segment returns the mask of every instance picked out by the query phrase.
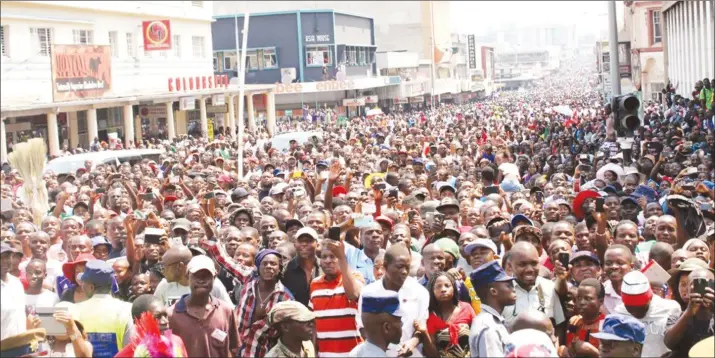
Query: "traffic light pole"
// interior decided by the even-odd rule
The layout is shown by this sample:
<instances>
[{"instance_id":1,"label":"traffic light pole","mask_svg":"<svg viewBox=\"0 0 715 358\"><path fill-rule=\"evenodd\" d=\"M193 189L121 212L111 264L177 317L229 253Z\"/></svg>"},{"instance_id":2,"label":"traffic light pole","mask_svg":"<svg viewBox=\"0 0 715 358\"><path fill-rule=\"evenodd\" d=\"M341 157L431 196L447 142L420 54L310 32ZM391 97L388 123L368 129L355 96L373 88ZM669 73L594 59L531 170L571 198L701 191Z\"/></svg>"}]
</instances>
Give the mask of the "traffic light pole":
<instances>
[{"instance_id":1,"label":"traffic light pole","mask_svg":"<svg viewBox=\"0 0 715 358\"><path fill-rule=\"evenodd\" d=\"M617 96L621 94L621 90L619 66L618 37L618 33L616 11L616 4L615 0L610 0L608 3L609 25L609 50L611 82L611 89L612 91L611 96Z\"/></svg>"}]
</instances>

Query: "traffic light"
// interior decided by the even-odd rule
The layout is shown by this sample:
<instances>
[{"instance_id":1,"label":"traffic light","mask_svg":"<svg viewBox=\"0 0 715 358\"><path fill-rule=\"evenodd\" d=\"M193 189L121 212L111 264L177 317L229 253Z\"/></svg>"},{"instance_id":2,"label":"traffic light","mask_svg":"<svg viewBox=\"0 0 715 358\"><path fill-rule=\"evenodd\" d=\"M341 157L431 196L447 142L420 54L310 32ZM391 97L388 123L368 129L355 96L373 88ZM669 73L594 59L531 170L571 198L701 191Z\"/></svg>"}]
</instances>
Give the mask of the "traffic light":
<instances>
[{"instance_id":1,"label":"traffic light","mask_svg":"<svg viewBox=\"0 0 715 358\"><path fill-rule=\"evenodd\" d=\"M616 131L618 137L633 137L635 132L641 125L641 118L639 117L640 101L637 97L631 94L625 94L627 95L617 96L612 99L612 111L614 118L614 128Z\"/></svg>"}]
</instances>

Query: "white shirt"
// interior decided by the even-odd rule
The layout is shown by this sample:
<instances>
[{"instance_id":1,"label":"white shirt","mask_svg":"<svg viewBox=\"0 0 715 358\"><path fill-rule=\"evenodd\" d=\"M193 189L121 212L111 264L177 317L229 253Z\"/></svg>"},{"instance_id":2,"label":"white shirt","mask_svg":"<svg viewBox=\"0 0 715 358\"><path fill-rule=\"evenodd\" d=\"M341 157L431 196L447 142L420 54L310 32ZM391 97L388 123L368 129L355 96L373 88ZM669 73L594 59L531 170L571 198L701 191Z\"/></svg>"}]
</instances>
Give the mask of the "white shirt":
<instances>
[{"instance_id":1,"label":"white shirt","mask_svg":"<svg viewBox=\"0 0 715 358\"><path fill-rule=\"evenodd\" d=\"M177 282L170 283L164 278L159 283L153 295L163 300L168 307L184 295L189 294L190 292L190 287L181 285ZM232 302L223 284L215 277L212 291L211 292L211 296L223 300L233 308L235 307Z\"/></svg>"},{"instance_id":2,"label":"white shirt","mask_svg":"<svg viewBox=\"0 0 715 358\"><path fill-rule=\"evenodd\" d=\"M664 336L666 331L668 318L673 316L676 320L681 315L682 311L680 306L676 301L664 299L657 295L653 295L648 311L643 319L636 318L644 324L646 329L646 335L641 354L642 357L659 357L670 351L664 343ZM633 317L626 309L624 305L620 304L615 309L615 313L626 315Z\"/></svg>"},{"instance_id":3,"label":"white shirt","mask_svg":"<svg viewBox=\"0 0 715 358\"><path fill-rule=\"evenodd\" d=\"M408 277L398 292L398 296L400 300L400 308L405 314L401 319L403 325L400 343L407 342L414 334L413 322L417 320L425 325L429 314L428 310L430 297L428 292L414 277ZM358 329L363 327L361 318L362 312L362 298L366 293L369 295L387 291L384 287L382 278L364 287L358 302L358 313L356 316L356 321ZM387 356L392 357L397 357L397 346L392 344L388 347ZM412 357L423 357L421 350L421 345L413 352Z\"/></svg>"},{"instance_id":4,"label":"white shirt","mask_svg":"<svg viewBox=\"0 0 715 358\"><path fill-rule=\"evenodd\" d=\"M604 289L605 295L604 299L603 310L605 310L605 315L609 314L614 313L615 308L622 303L622 299L620 295L616 292L610 280L609 280L604 283Z\"/></svg>"},{"instance_id":5,"label":"white shirt","mask_svg":"<svg viewBox=\"0 0 715 358\"><path fill-rule=\"evenodd\" d=\"M25 305L29 312L34 313L36 312L36 307L54 307L60 300L56 293L46 289L42 289L42 293L35 295L29 294L25 294Z\"/></svg>"},{"instance_id":6,"label":"white shirt","mask_svg":"<svg viewBox=\"0 0 715 358\"><path fill-rule=\"evenodd\" d=\"M379 347L367 341L366 341L359 344L350 351L348 357L352 358L371 357L369 358L382 357L387 357L386 352Z\"/></svg>"},{"instance_id":7,"label":"white shirt","mask_svg":"<svg viewBox=\"0 0 715 358\"><path fill-rule=\"evenodd\" d=\"M537 277L534 287L528 292L519 286L515 280L516 304L511 306L506 306L501 314L507 322L507 327L510 327L519 313L531 310L538 310L543 307L543 312L550 318L553 318L557 325L565 321L565 318L560 300L555 291L555 282L545 279L541 277ZM539 299L539 287L541 287L541 295L543 299Z\"/></svg>"},{"instance_id":8,"label":"white shirt","mask_svg":"<svg viewBox=\"0 0 715 358\"><path fill-rule=\"evenodd\" d=\"M5 338L18 335L26 331L25 295L23 286L20 280L7 272L7 280L0 280L0 321L1 325L0 334L0 340L4 340Z\"/></svg>"},{"instance_id":9,"label":"white shirt","mask_svg":"<svg viewBox=\"0 0 715 358\"><path fill-rule=\"evenodd\" d=\"M46 277L43 281L43 283L55 288L57 276L64 276L62 269L62 263L57 260L48 258L45 262L46 266ZM26 272L26 268L29 263L32 259L31 259L20 262L19 268L21 271Z\"/></svg>"}]
</instances>

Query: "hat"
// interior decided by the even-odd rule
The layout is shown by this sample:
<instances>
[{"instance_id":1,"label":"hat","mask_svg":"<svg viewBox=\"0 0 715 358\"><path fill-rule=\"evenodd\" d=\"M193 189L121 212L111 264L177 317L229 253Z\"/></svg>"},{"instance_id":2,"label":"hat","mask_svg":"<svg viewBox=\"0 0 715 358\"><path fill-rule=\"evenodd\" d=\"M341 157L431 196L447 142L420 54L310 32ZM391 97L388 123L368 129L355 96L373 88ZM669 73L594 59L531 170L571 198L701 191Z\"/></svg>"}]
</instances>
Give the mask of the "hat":
<instances>
[{"instance_id":1,"label":"hat","mask_svg":"<svg viewBox=\"0 0 715 358\"><path fill-rule=\"evenodd\" d=\"M639 207L640 207L637 201L637 200L630 196L626 196L622 198L620 203L621 205L627 202L629 202Z\"/></svg>"},{"instance_id":2,"label":"hat","mask_svg":"<svg viewBox=\"0 0 715 358\"><path fill-rule=\"evenodd\" d=\"M446 197L441 200L439 205L436 208L437 211L441 213L442 211L447 209L450 208L454 208L458 210L460 209L458 201L455 198L451 197Z\"/></svg>"},{"instance_id":3,"label":"hat","mask_svg":"<svg viewBox=\"0 0 715 358\"><path fill-rule=\"evenodd\" d=\"M645 325L638 320L630 316L618 314L611 314L606 316L602 324L602 327L599 332L592 334L592 337L602 340L622 341L623 342L629 341L641 344L644 343L646 335Z\"/></svg>"},{"instance_id":4,"label":"hat","mask_svg":"<svg viewBox=\"0 0 715 358\"><path fill-rule=\"evenodd\" d=\"M46 340L46 332L45 328L38 328L36 329L31 329L17 335L8 337L0 341L0 356L5 357L17 357L30 356L38 352L40 348L40 343Z\"/></svg>"},{"instance_id":5,"label":"hat","mask_svg":"<svg viewBox=\"0 0 715 358\"><path fill-rule=\"evenodd\" d=\"M290 320L300 322L309 322L315 319L315 313L309 310L306 306L299 302L290 300L277 303L271 309L268 314L268 323L271 325Z\"/></svg>"},{"instance_id":6,"label":"hat","mask_svg":"<svg viewBox=\"0 0 715 358\"><path fill-rule=\"evenodd\" d=\"M313 228L305 226L298 230L298 231L295 235L295 239L298 240L301 236L306 235L310 236L311 238L315 240L319 240L319 236L318 234Z\"/></svg>"},{"instance_id":7,"label":"hat","mask_svg":"<svg viewBox=\"0 0 715 358\"><path fill-rule=\"evenodd\" d=\"M598 192L591 190L585 190L578 193L578 195L574 198L573 203L573 212L575 216L579 219L583 219L585 214L583 208L584 203L587 199L592 198L590 199L600 198L601 196Z\"/></svg>"},{"instance_id":8,"label":"hat","mask_svg":"<svg viewBox=\"0 0 715 358\"><path fill-rule=\"evenodd\" d=\"M5 243L1 243L3 244L0 244L0 254L3 254L7 252L13 252L13 250L11 246Z\"/></svg>"},{"instance_id":9,"label":"hat","mask_svg":"<svg viewBox=\"0 0 715 358\"><path fill-rule=\"evenodd\" d=\"M529 226L533 226L534 225L532 220L531 220L526 216L522 214L518 214L514 216L513 216L511 220L511 224L512 228L516 228L520 224L524 224L524 223Z\"/></svg>"},{"instance_id":10,"label":"hat","mask_svg":"<svg viewBox=\"0 0 715 358\"><path fill-rule=\"evenodd\" d=\"M475 269L470 275L470 280L475 288L496 282L505 282L514 280L516 278L507 275L503 268L499 265L498 261L494 260L484 264Z\"/></svg>"},{"instance_id":11,"label":"hat","mask_svg":"<svg viewBox=\"0 0 715 358\"><path fill-rule=\"evenodd\" d=\"M491 249L495 254L498 252L496 245L492 240L488 239L478 239L466 245L466 246L464 250L467 255L470 255L471 253L474 249L479 247Z\"/></svg>"},{"instance_id":12,"label":"hat","mask_svg":"<svg viewBox=\"0 0 715 358\"><path fill-rule=\"evenodd\" d=\"M241 187L240 187L236 189L231 193L231 197L234 202L238 202L238 200L242 199L248 196L249 196L249 192L245 189Z\"/></svg>"},{"instance_id":13,"label":"hat","mask_svg":"<svg viewBox=\"0 0 715 358\"><path fill-rule=\"evenodd\" d=\"M423 199L429 195L429 191L425 188L418 188L412 192L412 196L413 194L415 197L422 196L423 198Z\"/></svg>"},{"instance_id":14,"label":"hat","mask_svg":"<svg viewBox=\"0 0 715 358\"><path fill-rule=\"evenodd\" d=\"M441 233L442 234L446 233L447 232L451 232L457 236L457 237L461 234L458 227L457 223L453 220L445 220L444 223L444 227Z\"/></svg>"},{"instance_id":15,"label":"hat","mask_svg":"<svg viewBox=\"0 0 715 358\"><path fill-rule=\"evenodd\" d=\"M191 252L193 258L193 256L206 255L206 251L202 248L200 247L198 243L191 243L187 245L187 247Z\"/></svg>"},{"instance_id":16,"label":"hat","mask_svg":"<svg viewBox=\"0 0 715 358\"><path fill-rule=\"evenodd\" d=\"M288 184L284 183L277 183L279 184L275 184L271 189L270 188L269 195L273 196L274 195L279 195L284 193L286 188L288 187Z\"/></svg>"},{"instance_id":17,"label":"hat","mask_svg":"<svg viewBox=\"0 0 715 358\"><path fill-rule=\"evenodd\" d=\"M179 218L172 221L172 231L179 229L189 232L191 223L188 219L183 218Z\"/></svg>"},{"instance_id":18,"label":"hat","mask_svg":"<svg viewBox=\"0 0 715 358\"><path fill-rule=\"evenodd\" d=\"M112 246L111 244L105 237L101 236L96 236L92 238L91 237L93 247L96 247L100 245L108 245L111 251Z\"/></svg>"},{"instance_id":19,"label":"hat","mask_svg":"<svg viewBox=\"0 0 715 358\"><path fill-rule=\"evenodd\" d=\"M72 215L73 216L68 216L63 218L62 221L73 220L79 223L80 227L83 228L84 228L84 222L82 218L78 216Z\"/></svg>"},{"instance_id":20,"label":"hat","mask_svg":"<svg viewBox=\"0 0 715 358\"><path fill-rule=\"evenodd\" d=\"M508 340L510 342L505 345L504 352L504 357L510 358L553 357L558 357L557 351L549 335L542 331L534 329L521 329L510 334Z\"/></svg>"},{"instance_id":21,"label":"hat","mask_svg":"<svg viewBox=\"0 0 715 358\"><path fill-rule=\"evenodd\" d=\"M334 186L332 190L332 193L333 197L337 197L344 194L347 194L347 191L345 187L343 186Z\"/></svg>"},{"instance_id":22,"label":"hat","mask_svg":"<svg viewBox=\"0 0 715 358\"><path fill-rule=\"evenodd\" d=\"M62 270L64 277L74 284L77 284L75 277L76 265L83 264L89 261L96 260L96 259L92 254L86 253L81 253L75 260L71 262L67 262L62 265Z\"/></svg>"},{"instance_id":23,"label":"hat","mask_svg":"<svg viewBox=\"0 0 715 358\"><path fill-rule=\"evenodd\" d=\"M638 199L642 197L646 198L648 202L655 202L658 200L659 196L656 190L647 185L638 185L634 191L631 195L633 198Z\"/></svg>"},{"instance_id":24,"label":"hat","mask_svg":"<svg viewBox=\"0 0 715 358\"><path fill-rule=\"evenodd\" d=\"M207 256L203 255L195 256L189 261L187 267L187 271L191 274L195 273L202 270L207 270L214 276L216 276L216 269L213 260Z\"/></svg>"},{"instance_id":25,"label":"hat","mask_svg":"<svg viewBox=\"0 0 715 358\"><path fill-rule=\"evenodd\" d=\"M107 287L112 285L114 272L111 266L105 261L95 259L86 262L85 271L78 276L79 280L88 283L90 283L96 286Z\"/></svg>"},{"instance_id":26,"label":"hat","mask_svg":"<svg viewBox=\"0 0 715 358\"><path fill-rule=\"evenodd\" d=\"M425 164L424 159L420 158L414 158L412 164L414 165L419 164L423 165Z\"/></svg>"},{"instance_id":27,"label":"hat","mask_svg":"<svg viewBox=\"0 0 715 358\"><path fill-rule=\"evenodd\" d=\"M301 228L305 227L305 226L300 220L296 219L290 219L286 221L285 226L286 232L290 227L294 226L298 226Z\"/></svg>"},{"instance_id":28,"label":"hat","mask_svg":"<svg viewBox=\"0 0 715 358\"><path fill-rule=\"evenodd\" d=\"M164 197L164 202L173 202L178 200L178 197L169 195L169 196Z\"/></svg>"},{"instance_id":29,"label":"hat","mask_svg":"<svg viewBox=\"0 0 715 358\"><path fill-rule=\"evenodd\" d=\"M328 165L327 161L321 160L316 163L316 168L321 166L327 168L328 166Z\"/></svg>"},{"instance_id":30,"label":"hat","mask_svg":"<svg viewBox=\"0 0 715 358\"><path fill-rule=\"evenodd\" d=\"M378 314L385 313L397 317L402 317L405 313L401 310L399 297L397 292L393 291L384 290L380 291L363 293L361 297L361 310L363 314Z\"/></svg>"},{"instance_id":31,"label":"hat","mask_svg":"<svg viewBox=\"0 0 715 358\"><path fill-rule=\"evenodd\" d=\"M434 244L444 252L449 254L453 257L455 261L460 258L459 247L453 239L449 238L442 238L435 241Z\"/></svg>"},{"instance_id":32,"label":"hat","mask_svg":"<svg viewBox=\"0 0 715 358\"><path fill-rule=\"evenodd\" d=\"M443 182L438 186L440 194L443 190L448 190L452 192L452 193L456 193L456 188L452 185L451 184L446 182Z\"/></svg>"},{"instance_id":33,"label":"hat","mask_svg":"<svg viewBox=\"0 0 715 358\"><path fill-rule=\"evenodd\" d=\"M271 249L264 249L259 252L258 253L255 258L255 267L259 269L262 262L265 257L272 254L277 256L278 258L282 257L280 253L278 251Z\"/></svg>"},{"instance_id":34,"label":"hat","mask_svg":"<svg viewBox=\"0 0 715 358\"><path fill-rule=\"evenodd\" d=\"M594 253L590 251L579 251L574 254L570 257L569 263L572 264L578 260L583 259L589 260L595 263L599 266L600 266L600 261L597 255Z\"/></svg>"},{"instance_id":35,"label":"hat","mask_svg":"<svg viewBox=\"0 0 715 358\"><path fill-rule=\"evenodd\" d=\"M649 280L641 271L631 271L624 276L621 288L621 297L625 306L644 306L649 303L653 296Z\"/></svg>"},{"instance_id":36,"label":"hat","mask_svg":"<svg viewBox=\"0 0 715 358\"><path fill-rule=\"evenodd\" d=\"M671 276L668 282L669 287L678 287L679 282L681 274L685 273L689 273L696 270L701 269L710 270L710 269L707 263L699 258L692 257L687 259L683 262L677 267L671 268L668 272Z\"/></svg>"},{"instance_id":37,"label":"hat","mask_svg":"<svg viewBox=\"0 0 715 358\"><path fill-rule=\"evenodd\" d=\"M394 221L388 217L383 215L376 217L375 220L376 222L380 223L384 223L390 226L390 228L392 228L394 224Z\"/></svg>"},{"instance_id":38,"label":"hat","mask_svg":"<svg viewBox=\"0 0 715 358\"><path fill-rule=\"evenodd\" d=\"M541 239L543 234L540 228L533 226L520 225L512 230L512 235L514 239L515 242L519 236L524 235L530 234L536 236L540 241Z\"/></svg>"}]
</instances>

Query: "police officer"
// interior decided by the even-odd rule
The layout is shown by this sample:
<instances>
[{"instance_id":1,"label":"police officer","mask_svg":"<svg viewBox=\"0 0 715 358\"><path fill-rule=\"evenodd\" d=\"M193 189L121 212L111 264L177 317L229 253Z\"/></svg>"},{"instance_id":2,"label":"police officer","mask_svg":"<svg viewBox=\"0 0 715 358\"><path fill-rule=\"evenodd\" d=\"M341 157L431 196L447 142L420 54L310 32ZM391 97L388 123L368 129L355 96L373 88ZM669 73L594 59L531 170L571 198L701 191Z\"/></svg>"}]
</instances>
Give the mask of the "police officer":
<instances>
[{"instance_id":1,"label":"police officer","mask_svg":"<svg viewBox=\"0 0 715 358\"><path fill-rule=\"evenodd\" d=\"M469 342L472 357L504 357L504 349L507 343L509 335L505 325L505 320L500 313L506 306L513 305L517 299L514 287L514 278L507 275L497 261L492 261L482 265L470 274L470 281L474 284L474 289L481 302L481 311L472 322Z\"/></svg>"}]
</instances>

